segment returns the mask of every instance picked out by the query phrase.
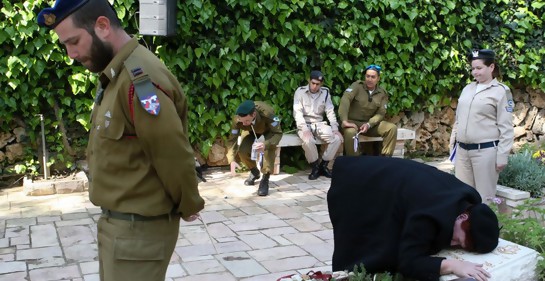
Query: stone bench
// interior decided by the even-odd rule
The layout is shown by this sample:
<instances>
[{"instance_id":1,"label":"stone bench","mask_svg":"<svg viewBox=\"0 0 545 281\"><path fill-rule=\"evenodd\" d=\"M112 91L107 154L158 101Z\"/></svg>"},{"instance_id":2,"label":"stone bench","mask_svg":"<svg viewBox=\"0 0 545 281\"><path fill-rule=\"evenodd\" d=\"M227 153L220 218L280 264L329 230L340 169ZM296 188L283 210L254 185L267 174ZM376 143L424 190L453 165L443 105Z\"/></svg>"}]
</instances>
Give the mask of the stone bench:
<instances>
[{"instance_id":1,"label":"stone bench","mask_svg":"<svg viewBox=\"0 0 545 281\"><path fill-rule=\"evenodd\" d=\"M467 252L463 250L443 250L435 256L437 256L483 264L484 269L488 271L492 276L488 281L510 281L514 280L521 281L532 281L537 280L536 272L539 253L534 250L500 238L498 246L495 250L490 253L484 254L478 254ZM445 275L440 277L440 281L456 280L458 278L454 275Z\"/></svg>"},{"instance_id":2,"label":"stone bench","mask_svg":"<svg viewBox=\"0 0 545 281\"><path fill-rule=\"evenodd\" d=\"M279 143L276 150L275 155L275 161L273 174L278 174L280 171L280 153L282 147L297 146L302 146L302 141L297 134L293 133L294 134L283 134L282 138ZM396 146L393 157L403 157L405 149L405 141L415 139L415 131L407 129L402 128L398 128L397 133L397 137ZM366 142L381 141L384 139L381 137L371 137L360 135L359 138L360 142ZM319 139L317 139L316 142L318 144L325 144Z\"/></svg>"}]
</instances>

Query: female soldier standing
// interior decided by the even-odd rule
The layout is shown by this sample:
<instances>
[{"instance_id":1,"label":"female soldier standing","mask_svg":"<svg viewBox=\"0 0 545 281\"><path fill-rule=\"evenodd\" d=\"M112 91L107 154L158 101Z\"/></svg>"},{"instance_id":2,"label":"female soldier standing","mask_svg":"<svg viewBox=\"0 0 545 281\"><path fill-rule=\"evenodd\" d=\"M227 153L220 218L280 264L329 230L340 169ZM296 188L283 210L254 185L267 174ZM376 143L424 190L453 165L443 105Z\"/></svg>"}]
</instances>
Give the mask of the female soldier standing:
<instances>
[{"instance_id":1,"label":"female soldier standing","mask_svg":"<svg viewBox=\"0 0 545 281\"><path fill-rule=\"evenodd\" d=\"M496 79L499 75L499 68L495 60L495 53L487 48L473 52L470 58L471 64L471 73L475 80L464 88L458 101L455 124L454 124L450 142L452 150L456 147L455 176L467 184L475 187L485 203L496 195L496 186L499 174L507 164L510 151L513 143L514 135L512 116L514 105L510 89Z\"/></svg>"}]
</instances>

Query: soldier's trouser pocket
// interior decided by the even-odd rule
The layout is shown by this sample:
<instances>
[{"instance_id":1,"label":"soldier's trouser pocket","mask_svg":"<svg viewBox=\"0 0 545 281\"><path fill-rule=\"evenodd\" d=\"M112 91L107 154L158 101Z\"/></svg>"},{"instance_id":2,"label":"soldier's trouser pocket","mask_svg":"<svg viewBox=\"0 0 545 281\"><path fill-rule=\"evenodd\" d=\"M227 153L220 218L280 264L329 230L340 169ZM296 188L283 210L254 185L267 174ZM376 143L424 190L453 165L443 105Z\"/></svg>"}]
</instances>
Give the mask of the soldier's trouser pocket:
<instances>
[{"instance_id":1,"label":"soldier's trouser pocket","mask_svg":"<svg viewBox=\"0 0 545 281\"><path fill-rule=\"evenodd\" d=\"M162 260L166 258L165 249L165 242L158 240L149 240L138 238L127 238L119 237L115 239L114 246L114 258L117 260L147 261L158 261Z\"/></svg>"}]
</instances>

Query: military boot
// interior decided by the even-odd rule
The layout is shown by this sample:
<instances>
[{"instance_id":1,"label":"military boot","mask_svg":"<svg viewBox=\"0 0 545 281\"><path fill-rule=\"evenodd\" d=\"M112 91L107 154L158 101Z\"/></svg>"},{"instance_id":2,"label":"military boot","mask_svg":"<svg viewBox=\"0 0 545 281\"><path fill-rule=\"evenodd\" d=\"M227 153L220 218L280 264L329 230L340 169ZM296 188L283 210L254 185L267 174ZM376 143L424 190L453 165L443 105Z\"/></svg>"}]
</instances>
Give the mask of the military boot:
<instances>
[{"instance_id":1,"label":"military boot","mask_svg":"<svg viewBox=\"0 0 545 281\"><path fill-rule=\"evenodd\" d=\"M332 176L332 174L328 167L328 165L329 161L322 161L320 164L319 168L320 172L320 175L322 175L328 178L331 178Z\"/></svg>"},{"instance_id":2,"label":"military boot","mask_svg":"<svg viewBox=\"0 0 545 281\"><path fill-rule=\"evenodd\" d=\"M318 164L318 162L319 160L314 161L316 162L311 163L312 170L308 177L310 179L308 180L313 180L317 179L320 175L320 168Z\"/></svg>"},{"instance_id":3,"label":"military boot","mask_svg":"<svg viewBox=\"0 0 545 281\"><path fill-rule=\"evenodd\" d=\"M244 184L248 186L253 185L255 185L255 181L260 178L260 173L256 166L250 170L250 173L248 177L244 182Z\"/></svg>"},{"instance_id":4,"label":"military boot","mask_svg":"<svg viewBox=\"0 0 545 281\"><path fill-rule=\"evenodd\" d=\"M267 174L264 174L259 186L257 193L260 196L267 196L269 191L269 181L270 173L265 173Z\"/></svg>"}]
</instances>

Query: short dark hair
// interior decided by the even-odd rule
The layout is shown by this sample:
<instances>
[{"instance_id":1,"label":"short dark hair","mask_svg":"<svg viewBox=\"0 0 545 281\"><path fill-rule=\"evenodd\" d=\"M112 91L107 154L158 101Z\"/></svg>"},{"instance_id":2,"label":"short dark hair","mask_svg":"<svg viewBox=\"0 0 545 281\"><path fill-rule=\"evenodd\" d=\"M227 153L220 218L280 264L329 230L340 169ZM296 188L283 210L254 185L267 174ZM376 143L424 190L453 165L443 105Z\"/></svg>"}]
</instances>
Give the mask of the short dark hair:
<instances>
[{"instance_id":1,"label":"short dark hair","mask_svg":"<svg viewBox=\"0 0 545 281\"><path fill-rule=\"evenodd\" d=\"M90 33L94 32L94 28L96 21L98 17L103 16L107 17L110 21L111 26L115 28L121 28L121 22L117 16L116 12L111 4L106 0L90 0L80 8L74 12L71 16L76 27L86 29Z\"/></svg>"}]
</instances>

